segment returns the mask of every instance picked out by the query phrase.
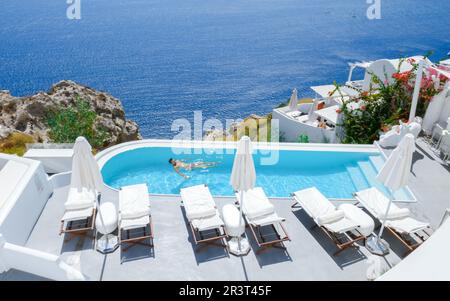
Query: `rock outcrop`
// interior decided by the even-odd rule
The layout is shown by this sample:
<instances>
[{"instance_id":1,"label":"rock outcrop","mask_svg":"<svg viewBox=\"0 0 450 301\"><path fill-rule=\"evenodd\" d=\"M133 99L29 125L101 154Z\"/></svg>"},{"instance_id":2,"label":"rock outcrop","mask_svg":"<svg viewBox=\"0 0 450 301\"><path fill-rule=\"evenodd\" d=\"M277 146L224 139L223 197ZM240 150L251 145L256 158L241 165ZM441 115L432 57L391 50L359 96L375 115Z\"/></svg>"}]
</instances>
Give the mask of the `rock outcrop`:
<instances>
[{"instance_id":1,"label":"rock outcrop","mask_svg":"<svg viewBox=\"0 0 450 301\"><path fill-rule=\"evenodd\" d=\"M92 110L98 114L94 126L103 128L110 134L105 146L108 146L128 141L142 139L139 130L138 125L133 121L126 119L124 110L120 101L116 98L110 95L76 83L72 81L63 80L52 86L48 92L40 92L32 96L20 97L13 97L8 91L0 90L0 139L4 138L14 131L19 131L33 136L36 141L41 142L49 142L48 132L47 117L48 112L56 110L63 107L74 106L77 98L78 97L88 102Z\"/></svg>"}]
</instances>

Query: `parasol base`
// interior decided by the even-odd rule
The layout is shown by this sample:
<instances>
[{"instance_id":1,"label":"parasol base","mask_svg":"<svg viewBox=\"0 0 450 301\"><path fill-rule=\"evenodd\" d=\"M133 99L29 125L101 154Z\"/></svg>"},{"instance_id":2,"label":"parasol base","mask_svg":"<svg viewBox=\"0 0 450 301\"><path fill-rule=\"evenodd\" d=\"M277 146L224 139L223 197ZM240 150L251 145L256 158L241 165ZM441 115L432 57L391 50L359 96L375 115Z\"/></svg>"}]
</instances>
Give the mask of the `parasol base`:
<instances>
[{"instance_id":1,"label":"parasol base","mask_svg":"<svg viewBox=\"0 0 450 301\"><path fill-rule=\"evenodd\" d=\"M237 256L243 256L248 254L250 250L250 245L247 239L247 238L238 237L234 237L229 241L228 242L228 248L230 253Z\"/></svg>"},{"instance_id":2,"label":"parasol base","mask_svg":"<svg viewBox=\"0 0 450 301\"><path fill-rule=\"evenodd\" d=\"M97 245L96 247L97 251L98 251L104 254L113 252L117 249L119 245L118 241L118 237L112 234L105 234L107 235L102 235L97 241Z\"/></svg>"},{"instance_id":3,"label":"parasol base","mask_svg":"<svg viewBox=\"0 0 450 301\"><path fill-rule=\"evenodd\" d=\"M380 239L376 236L372 235L367 239L366 243L366 247L369 251L370 252L375 255L382 256L389 254L389 245L385 240L381 239Z\"/></svg>"}]
</instances>

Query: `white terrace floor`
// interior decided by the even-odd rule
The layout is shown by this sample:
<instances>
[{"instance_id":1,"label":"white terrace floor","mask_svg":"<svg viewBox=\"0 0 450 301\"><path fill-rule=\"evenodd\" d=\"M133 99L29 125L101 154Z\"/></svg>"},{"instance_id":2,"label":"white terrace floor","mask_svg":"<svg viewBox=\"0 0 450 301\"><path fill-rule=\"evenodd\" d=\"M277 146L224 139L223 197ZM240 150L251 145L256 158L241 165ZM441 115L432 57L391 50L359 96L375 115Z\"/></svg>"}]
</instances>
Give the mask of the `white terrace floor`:
<instances>
[{"instance_id":1,"label":"white terrace floor","mask_svg":"<svg viewBox=\"0 0 450 301\"><path fill-rule=\"evenodd\" d=\"M63 244L63 237L58 236L59 220L63 212L63 204L66 198L67 189L63 188L56 191L48 202L27 243L29 247L61 255L63 259L76 266L91 280L365 280L369 254L365 248L361 246L360 251L349 249L336 256L332 255L337 249L319 228L310 229L314 223L303 211L291 210L292 201L287 199L272 199L280 216L285 217L288 232L292 241L286 243L287 251L271 249L256 256L254 241L248 233L253 248L249 255L241 258L229 255L222 249L211 247L200 253L195 253L191 235L178 197L152 197L152 211L155 233L154 250L140 246L134 247L125 253L122 265L118 250L106 256L94 251L92 240L76 240ZM438 225L445 209L450 207L450 172L434 154L427 149L423 142L419 141L412 172L411 187L419 201L415 204L398 204L410 208L417 218L430 222L434 228ZM387 232L385 238L390 242L393 251L385 259L385 264L392 265L398 263L405 249ZM1 280L39 280L39 277L16 271L10 271L0 275ZM224 204L233 202L232 198L215 198L220 209Z\"/></svg>"},{"instance_id":2,"label":"white terrace floor","mask_svg":"<svg viewBox=\"0 0 450 301\"><path fill-rule=\"evenodd\" d=\"M445 164L438 154L430 148L423 138L419 138L416 142L416 151L413 157L413 163L411 171L411 176L409 181L409 185L419 202L404 206L409 208L418 219L430 222L434 229L439 226L446 208L450 208L450 165ZM385 150L387 155L393 150ZM404 204L398 204L401 206Z\"/></svg>"},{"instance_id":3,"label":"white terrace floor","mask_svg":"<svg viewBox=\"0 0 450 301\"><path fill-rule=\"evenodd\" d=\"M94 246L89 239L81 241L76 239L63 245L63 237L58 236L59 224L59 217L62 216L66 189L59 189L49 201L27 244L30 247L56 254L62 254L63 259L71 263L79 263L81 271L93 280L295 280L364 280L367 266L364 247L361 252L353 250L346 250L336 257L332 255L336 250L330 240L317 228L309 230L313 223L301 210L295 214L290 210L291 200L272 200L279 214L287 219L287 229L293 241L286 243L287 251L276 249L268 250L256 256L253 250L242 259L226 253L223 248L210 247L199 253L195 253L190 230L187 226L179 198L175 197L152 197L152 213L155 231L154 250L140 246L133 247L123 255L124 263L120 264L119 250L106 256L93 250ZM219 208L227 203L231 203L232 199L215 199ZM397 256L390 256L389 261L398 262Z\"/></svg>"}]
</instances>

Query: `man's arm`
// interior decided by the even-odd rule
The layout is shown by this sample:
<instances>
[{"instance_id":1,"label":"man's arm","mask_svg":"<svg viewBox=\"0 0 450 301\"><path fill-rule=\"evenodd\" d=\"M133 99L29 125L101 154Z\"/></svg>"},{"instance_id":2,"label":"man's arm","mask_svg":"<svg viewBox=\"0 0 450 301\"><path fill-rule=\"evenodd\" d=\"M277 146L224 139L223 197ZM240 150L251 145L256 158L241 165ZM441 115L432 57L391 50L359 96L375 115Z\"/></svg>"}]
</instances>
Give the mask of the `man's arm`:
<instances>
[{"instance_id":1,"label":"man's arm","mask_svg":"<svg viewBox=\"0 0 450 301\"><path fill-rule=\"evenodd\" d=\"M176 173L185 178L186 179L190 178L189 177L181 172L179 170L177 167L173 167Z\"/></svg>"}]
</instances>

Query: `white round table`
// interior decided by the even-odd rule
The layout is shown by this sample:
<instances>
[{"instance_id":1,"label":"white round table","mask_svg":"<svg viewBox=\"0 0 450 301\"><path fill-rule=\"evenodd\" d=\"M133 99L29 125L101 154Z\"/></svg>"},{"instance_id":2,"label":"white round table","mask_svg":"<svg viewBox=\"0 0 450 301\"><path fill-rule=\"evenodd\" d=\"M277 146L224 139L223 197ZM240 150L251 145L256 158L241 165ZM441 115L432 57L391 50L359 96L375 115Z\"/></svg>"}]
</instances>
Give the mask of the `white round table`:
<instances>
[{"instance_id":1,"label":"white round table","mask_svg":"<svg viewBox=\"0 0 450 301\"><path fill-rule=\"evenodd\" d=\"M116 208L114 204L110 202L103 202L99 207L95 222L97 232L103 235L97 240L96 249L100 252L104 253L108 253L112 252L116 250L118 246L118 238L116 235L112 234L116 229L118 225L118 216Z\"/></svg>"},{"instance_id":2,"label":"white round table","mask_svg":"<svg viewBox=\"0 0 450 301\"><path fill-rule=\"evenodd\" d=\"M232 237L230 241L228 241L228 247L230 253L238 256L242 255L246 255L250 250L250 246L248 240L241 235L245 234L245 222L239 211L233 204L228 204L222 207L222 215L226 230L228 235Z\"/></svg>"}]
</instances>

